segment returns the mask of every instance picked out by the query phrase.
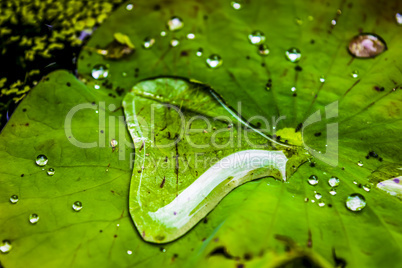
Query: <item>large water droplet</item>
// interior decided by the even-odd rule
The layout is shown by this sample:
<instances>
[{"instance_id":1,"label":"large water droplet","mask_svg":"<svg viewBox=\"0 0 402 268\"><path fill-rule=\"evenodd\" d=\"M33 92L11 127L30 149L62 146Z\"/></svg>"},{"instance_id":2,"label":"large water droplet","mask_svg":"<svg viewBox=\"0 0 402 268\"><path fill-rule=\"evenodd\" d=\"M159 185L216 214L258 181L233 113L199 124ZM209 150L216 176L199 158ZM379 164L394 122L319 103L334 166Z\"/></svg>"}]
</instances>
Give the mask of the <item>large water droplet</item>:
<instances>
[{"instance_id":1,"label":"large water droplet","mask_svg":"<svg viewBox=\"0 0 402 268\"><path fill-rule=\"evenodd\" d=\"M155 40L156 39L152 38L147 37L147 39L146 37L143 43L143 47L146 49L147 49L151 48L154 45L155 41Z\"/></svg>"},{"instance_id":2,"label":"large water droplet","mask_svg":"<svg viewBox=\"0 0 402 268\"><path fill-rule=\"evenodd\" d=\"M352 71L351 76L354 78L358 78L359 76L359 72L357 70L353 70L355 71Z\"/></svg>"},{"instance_id":3,"label":"large water droplet","mask_svg":"<svg viewBox=\"0 0 402 268\"><path fill-rule=\"evenodd\" d=\"M19 200L18 195L13 195L10 197L10 201L12 204L16 204L18 201Z\"/></svg>"},{"instance_id":4,"label":"large water droplet","mask_svg":"<svg viewBox=\"0 0 402 268\"><path fill-rule=\"evenodd\" d=\"M243 0L235 0L237 1L232 1L231 4L232 8L236 10L240 10L241 9L243 4Z\"/></svg>"},{"instance_id":5,"label":"large water droplet","mask_svg":"<svg viewBox=\"0 0 402 268\"><path fill-rule=\"evenodd\" d=\"M109 74L109 70L107 66L102 64L98 64L94 66L91 73L93 78L99 80L101 80L107 78Z\"/></svg>"},{"instance_id":6,"label":"large water droplet","mask_svg":"<svg viewBox=\"0 0 402 268\"><path fill-rule=\"evenodd\" d=\"M402 25L402 14L400 13L396 13L395 17L396 19L396 21L398 25Z\"/></svg>"},{"instance_id":7,"label":"large water droplet","mask_svg":"<svg viewBox=\"0 0 402 268\"><path fill-rule=\"evenodd\" d=\"M270 52L270 51L267 45L263 44L261 44L260 46L259 44L258 51L261 56L267 56Z\"/></svg>"},{"instance_id":8,"label":"large water droplet","mask_svg":"<svg viewBox=\"0 0 402 268\"><path fill-rule=\"evenodd\" d=\"M296 63L294 62L298 62L301 58L301 51L299 49L295 48L289 48L285 53L286 58L291 62Z\"/></svg>"},{"instance_id":9,"label":"large water droplet","mask_svg":"<svg viewBox=\"0 0 402 268\"><path fill-rule=\"evenodd\" d=\"M49 168L47 172L47 173L49 176L53 176L55 174L55 170L53 168Z\"/></svg>"},{"instance_id":10,"label":"large water droplet","mask_svg":"<svg viewBox=\"0 0 402 268\"><path fill-rule=\"evenodd\" d=\"M258 45L262 44L265 40L266 39L265 34L259 31L255 31L248 35L249 40L251 44Z\"/></svg>"},{"instance_id":11,"label":"large water droplet","mask_svg":"<svg viewBox=\"0 0 402 268\"><path fill-rule=\"evenodd\" d=\"M354 56L358 58L371 58L376 56L387 50L387 47L384 40L379 36L374 34L362 33L352 38L352 39L349 43L349 52Z\"/></svg>"},{"instance_id":12,"label":"large water droplet","mask_svg":"<svg viewBox=\"0 0 402 268\"><path fill-rule=\"evenodd\" d=\"M35 213L31 214L30 214L29 218L29 222L32 224L36 224L39 220L39 215L35 214Z\"/></svg>"},{"instance_id":13,"label":"large water droplet","mask_svg":"<svg viewBox=\"0 0 402 268\"><path fill-rule=\"evenodd\" d=\"M371 189L371 185L369 184L365 184L367 185L363 185L362 188L367 192L369 192Z\"/></svg>"},{"instance_id":14,"label":"large water droplet","mask_svg":"<svg viewBox=\"0 0 402 268\"><path fill-rule=\"evenodd\" d=\"M328 180L328 184L332 187L337 187L339 185L340 181L338 178L333 176L334 177L332 177Z\"/></svg>"},{"instance_id":15,"label":"large water droplet","mask_svg":"<svg viewBox=\"0 0 402 268\"><path fill-rule=\"evenodd\" d=\"M72 206L73 210L77 212L81 210L82 208L82 203L79 201L75 201L77 202L74 202Z\"/></svg>"},{"instance_id":16,"label":"large water droplet","mask_svg":"<svg viewBox=\"0 0 402 268\"><path fill-rule=\"evenodd\" d=\"M363 166L363 162L362 161L358 161L357 165L361 167Z\"/></svg>"},{"instance_id":17,"label":"large water droplet","mask_svg":"<svg viewBox=\"0 0 402 268\"><path fill-rule=\"evenodd\" d=\"M318 183L318 177L315 175L311 175L308 179L308 183L311 185L317 185Z\"/></svg>"},{"instance_id":18,"label":"large water droplet","mask_svg":"<svg viewBox=\"0 0 402 268\"><path fill-rule=\"evenodd\" d=\"M182 19L176 16L174 16L168 21L167 25L169 30L172 31L177 31L183 28L184 25Z\"/></svg>"},{"instance_id":19,"label":"large water droplet","mask_svg":"<svg viewBox=\"0 0 402 268\"><path fill-rule=\"evenodd\" d=\"M8 253L12 248L11 242L8 240L3 240L0 246L0 251L3 253Z\"/></svg>"},{"instance_id":20,"label":"large water droplet","mask_svg":"<svg viewBox=\"0 0 402 268\"><path fill-rule=\"evenodd\" d=\"M214 69L215 68L217 68L221 66L223 62L220 56L216 54L213 54L206 59L207 66Z\"/></svg>"},{"instance_id":21,"label":"large water droplet","mask_svg":"<svg viewBox=\"0 0 402 268\"><path fill-rule=\"evenodd\" d=\"M36 159L36 164L39 166L45 166L48 162L48 158L44 155L38 155Z\"/></svg>"},{"instance_id":22,"label":"large water droplet","mask_svg":"<svg viewBox=\"0 0 402 268\"><path fill-rule=\"evenodd\" d=\"M347 197L346 204L346 206L349 210L354 211L360 211L366 206L366 202L364 196L360 195L362 194L355 193Z\"/></svg>"}]
</instances>

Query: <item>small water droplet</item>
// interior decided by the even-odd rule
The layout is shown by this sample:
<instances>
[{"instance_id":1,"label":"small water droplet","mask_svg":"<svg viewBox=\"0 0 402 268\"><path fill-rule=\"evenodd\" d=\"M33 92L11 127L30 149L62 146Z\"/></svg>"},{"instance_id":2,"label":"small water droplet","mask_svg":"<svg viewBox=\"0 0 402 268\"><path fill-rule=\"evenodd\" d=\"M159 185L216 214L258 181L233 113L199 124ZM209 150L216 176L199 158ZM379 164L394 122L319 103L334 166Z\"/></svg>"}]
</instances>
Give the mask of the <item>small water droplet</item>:
<instances>
[{"instance_id":1,"label":"small water droplet","mask_svg":"<svg viewBox=\"0 0 402 268\"><path fill-rule=\"evenodd\" d=\"M173 39L170 41L170 45L173 47L175 47L179 45L179 40L175 39Z\"/></svg>"},{"instance_id":2,"label":"small water droplet","mask_svg":"<svg viewBox=\"0 0 402 268\"><path fill-rule=\"evenodd\" d=\"M359 76L359 72L357 70L353 70L355 71L352 71L351 76L354 78L358 78Z\"/></svg>"},{"instance_id":3,"label":"small water droplet","mask_svg":"<svg viewBox=\"0 0 402 268\"><path fill-rule=\"evenodd\" d=\"M318 183L318 177L315 175L311 175L308 179L308 183L311 185L317 185Z\"/></svg>"},{"instance_id":4,"label":"small water droplet","mask_svg":"<svg viewBox=\"0 0 402 268\"><path fill-rule=\"evenodd\" d=\"M110 143L113 148L115 148L118 144L117 140L113 139L112 139Z\"/></svg>"},{"instance_id":5,"label":"small water droplet","mask_svg":"<svg viewBox=\"0 0 402 268\"><path fill-rule=\"evenodd\" d=\"M402 25L402 14L400 13L396 13L395 17L396 19L396 21L398 25Z\"/></svg>"},{"instance_id":6,"label":"small water droplet","mask_svg":"<svg viewBox=\"0 0 402 268\"><path fill-rule=\"evenodd\" d=\"M155 39L153 38L148 37L144 39L143 46L146 49L148 49L152 47L155 43Z\"/></svg>"},{"instance_id":7,"label":"small water droplet","mask_svg":"<svg viewBox=\"0 0 402 268\"><path fill-rule=\"evenodd\" d=\"M161 252L165 253L166 251L166 249L161 247L160 250Z\"/></svg>"},{"instance_id":8,"label":"small water droplet","mask_svg":"<svg viewBox=\"0 0 402 268\"><path fill-rule=\"evenodd\" d=\"M96 84L94 86L95 89L100 89L100 86Z\"/></svg>"},{"instance_id":9,"label":"small water droplet","mask_svg":"<svg viewBox=\"0 0 402 268\"><path fill-rule=\"evenodd\" d=\"M35 214L35 213L31 214L30 214L29 218L29 222L32 224L36 224L39 220L39 215Z\"/></svg>"},{"instance_id":10,"label":"small water droplet","mask_svg":"<svg viewBox=\"0 0 402 268\"><path fill-rule=\"evenodd\" d=\"M195 34L191 33L187 34L186 38L187 36L187 39L191 40L195 38Z\"/></svg>"},{"instance_id":11,"label":"small water droplet","mask_svg":"<svg viewBox=\"0 0 402 268\"><path fill-rule=\"evenodd\" d=\"M236 10L240 10L241 9L243 4L243 0L235 0L237 1L232 1L231 4L232 8Z\"/></svg>"},{"instance_id":12,"label":"small water droplet","mask_svg":"<svg viewBox=\"0 0 402 268\"><path fill-rule=\"evenodd\" d=\"M322 195L320 193L316 193L315 196L316 199L318 200L322 198Z\"/></svg>"},{"instance_id":13,"label":"small water droplet","mask_svg":"<svg viewBox=\"0 0 402 268\"><path fill-rule=\"evenodd\" d=\"M292 87L291 90L293 92L295 92L296 91L296 87Z\"/></svg>"},{"instance_id":14,"label":"small water droplet","mask_svg":"<svg viewBox=\"0 0 402 268\"><path fill-rule=\"evenodd\" d=\"M48 158L44 155L38 155L36 159L36 164L39 166L45 166L48 162Z\"/></svg>"},{"instance_id":15,"label":"small water droplet","mask_svg":"<svg viewBox=\"0 0 402 268\"><path fill-rule=\"evenodd\" d=\"M161 31L160 35L163 37L165 37L167 33L165 32L167 31Z\"/></svg>"},{"instance_id":16,"label":"small water droplet","mask_svg":"<svg viewBox=\"0 0 402 268\"><path fill-rule=\"evenodd\" d=\"M102 64L98 64L94 66L91 73L93 78L99 80L101 80L107 78L109 74L109 70L107 66Z\"/></svg>"},{"instance_id":17,"label":"small water droplet","mask_svg":"<svg viewBox=\"0 0 402 268\"><path fill-rule=\"evenodd\" d=\"M362 161L358 161L357 165L361 167L363 166L363 162Z\"/></svg>"},{"instance_id":18,"label":"small water droplet","mask_svg":"<svg viewBox=\"0 0 402 268\"><path fill-rule=\"evenodd\" d=\"M313 203L315 203L315 200L313 199L310 201Z\"/></svg>"},{"instance_id":19,"label":"small water droplet","mask_svg":"<svg viewBox=\"0 0 402 268\"><path fill-rule=\"evenodd\" d=\"M82 203L79 201L75 201L72 206L73 210L77 212L81 210L82 208Z\"/></svg>"},{"instance_id":20,"label":"small water droplet","mask_svg":"<svg viewBox=\"0 0 402 268\"><path fill-rule=\"evenodd\" d=\"M267 56L270 52L270 51L267 45L263 44L261 44L260 46L259 44L258 51L261 56Z\"/></svg>"},{"instance_id":21,"label":"small water droplet","mask_svg":"<svg viewBox=\"0 0 402 268\"><path fill-rule=\"evenodd\" d=\"M53 176L55 174L55 170L53 168L49 168L47 172L47 173L49 176Z\"/></svg>"},{"instance_id":22,"label":"small water droplet","mask_svg":"<svg viewBox=\"0 0 402 268\"><path fill-rule=\"evenodd\" d=\"M346 204L346 206L349 210L354 211L361 211L366 205L365 197L360 194L356 193L355 194L351 194L351 195L347 197Z\"/></svg>"},{"instance_id":23,"label":"small water droplet","mask_svg":"<svg viewBox=\"0 0 402 268\"><path fill-rule=\"evenodd\" d=\"M323 75L321 75L319 79L320 82L323 83L325 82L325 76Z\"/></svg>"},{"instance_id":24,"label":"small water droplet","mask_svg":"<svg viewBox=\"0 0 402 268\"><path fill-rule=\"evenodd\" d=\"M203 49L201 48L199 48L196 53L197 56L200 57L201 57L203 53Z\"/></svg>"},{"instance_id":25,"label":"small water droplet","mask_svg":"<svg viewBox=\"0 0 402 268\"><path fill-rule=\"evenodd\" d=\"M133 252L130 250L128 250L127 253L129 255L131 255Z\"/></svg>"},{"instance_id":26,"label":"small water droplet","mask_svg":"<svg viewBox=\"0 0 402 268\"><path fill-rule=\"evenodd\" d=\"M12 204L16 204L18 201L19 200L18 195L13 195L10 197L10 201Z\"/></svg>"},{"instance_id":27,"label":"small water droplet","mask_svg":"<svg viewBox=\"0 0 402 268\"><path fill-rule=\"evenodd\" d=\"M354 56L358 58L371 58L376 56L382 53L387 50L387 47L384 40L380 37L374 34L362 33L352 38L349 44L348 48L350 53Z\"/></svg>"},{"instance_id":28,"label":"small water droplet","mask_svg":"<svg viewBox=\"0 0 402 268\"><path fill-rule=\"evenodd\" d=\"M220 56L216 54L213 54L206 59L207 66L213 69L217 68L221 66L223 62Z\"/></svg>"},{"instance_id":29,"label":"small water droplet","mask_svg":"<svg viewBox=\"0 0 402 268\"><path fill-rule=\"evenodd\" d=\"M265 34L259 31L255 31L248 35L249 40L251 44L258 45L262 44L265 40L266 39Z\"/></svg>"},{"instance_id":30,"label":"small water droplet","mask_svg":"<svg viewBox=\"0 0 402 268\"><path fill-rule=\"evenodd\" d=\"M365 184L367 185L363 185L362 188L367 192L369 192L371 189L371 185L369 184Z\"/></svg>"},{"instance_id":31,"label":"small water droplet","mask_svg":"<svg viewBox=\"0 0 402 268\"><path fill-rule=\"evenodd\" d=\"M3 253L8 253L12 248L11 242L8 240L3 240L0 246L0 251Z\"/></svg>"},{"instance_id":32,"label":"small water droplet","mask_svg":"<svg viewBox=\"0 0 402 268\"><path fill-rule=\"evenodd\" d=\"M304 202L308 202L309 200L310 199L306 197L304 200Z\"/></svg>"},{"instance_id":33,"label":"small water droplet","mask_svg":"<svg viewBox=\"0 0 402 268\"><path fill-rule=\"evenodd\" d=\"M300 50L296 48L289 48L285 53L285 57L286 55L287 60L294 63L299 61L302 55Z\"/></svg>"},{"instance_id":34,"label":"small water droplet","mask_svg":"<svg viewBox=\"0 0 402 268\"><path fill-rule=\"evenodd\" d=\"M126 10L131 11L133 9L134 5L133 4L129 4L126 6Z\"/></svg>"},{"instance_id":35,"label":"small water droplet","mask_svg":"<svg viewBox=\"0 0 402 268\"><path fill-rule=\"evenodd\" d=\"M167 25L169 30L172 31L177 31L183 28L184 25L182 19L178 17L174 16L168 21Z\"/></svg>"},{"instance_id":36,"label":"small water droplet","mask_svg":"<svg viewBox=\"0 0 402 268\"><path fill-rule=\"evenodd\" d=\"M331 22L331 25L335 26L337 23L337 22L334 18Z\"/></svg>"},{"instance_id":37,"label":"small water droplet","mask_svg":"<svg viewBox=\"0 0 402 268\"><path fill-rule=\"evenodd\" d=\"M338 178L333 176L334 177L332 177L328 180L328 184L332 187L337 187L339 185L340 181Z\"/></svg>"},{"instance_id":38,"label":"small water droplet","mask_svg":"<svg viewBox=\"0 0 402 268\"><path fill-rule=\"evenodd\" d=\"M335 189L331 189L331 191L329 193L332 195L336 195L337 193Z\"/></svg>"},{"instance_id":39,"label":"small water droplet","mask_svg":"<svg viewBox=\"0 0 402 268\"><path fill-rule=\"evenodd\" d=\"M325 205L326 204L322 201L321 201L317 204L321 207L324 207Z\"/></svg>"},{"instance_id":40,"label":"small water droplet","mask_svg":"<svg viewBox=\"0 0 402 268\"><path fill-rule=\"evenodd\" d=\"M126 72L122 72L122 76L125 77L127 76L127 73Z\"/></svg>"}]
</instances>

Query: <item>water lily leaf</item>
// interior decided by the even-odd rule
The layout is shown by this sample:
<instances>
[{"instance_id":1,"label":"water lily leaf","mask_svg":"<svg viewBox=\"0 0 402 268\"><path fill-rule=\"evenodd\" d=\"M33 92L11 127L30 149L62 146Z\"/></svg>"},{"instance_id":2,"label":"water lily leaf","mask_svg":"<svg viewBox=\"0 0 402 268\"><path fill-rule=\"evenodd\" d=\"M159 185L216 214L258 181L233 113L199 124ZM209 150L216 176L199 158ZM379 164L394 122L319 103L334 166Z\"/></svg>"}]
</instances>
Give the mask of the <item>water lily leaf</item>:
<instances>
[{"instance_id":1,"label":"water lily leaf","mask_svg":"<svg viewBox=\"0 0 402 268\"><path fill-rule=\"evenodd\" d=\"M79 75L87 81L87 87L65 72L56 72L29 93L0 135L1 159L6 165L0 165L1 199L0 241L9 240L13 248L6 254L0 254L0 262L5 267L39 266L44 267L87 266L157 267L169 265L183 267L279 267L283 266L308 267L398 267L401 262L402 235L401 200L375 187L379 183L399 176L402 159L400 141L401 125L401 49L402 28L395 22L395 13L402 8L400 1L355 1L351 3L342 0L325 3L306 1L239 1L241 8L234 9L229 1L135 1L131 10L122 5L95 33L87 46L104 48L113 40L115 31L126 33L138 49L144 40L152 36L156 43L149 49L138 50L123 60L110 61L95 53L81 52L79 63ZM180 239L162 246L146 242L137 231L129 214L129 188L132 171L131 139L123 121L122 98L138 81L159 76L178 76L209 85L232 107L255 126L264 126L264 117L269 119L271 136L276 135L275 131L286 128L300 131L305 145L315 157L312 163L300 166L288 182L264 178L246 183L230 192L204 219ZM113 139L118 140L118 146L99 148L78 148L69 141L64 128L66 115L75 105L94 102L98 110L89 108L77 113L73 121L73 136L80 142L99 142L99 112L105 111L107 119L104 124L105 146ZM386 42L387 50L372 59L354 59L348 52L349 41L360 32L377 34ZM261 56L259 47L249 43L248 35L257 30L265 33L269 54ZM354 192L364 196L367 206L360 211L351 211L346 208L346 200ZM51 178L33 162L38 154L46 154L56 172ZM91 80L91 70L96 63L111 66L106 81ZM177 32L166 31L167 21L174 16L179 16L185 25ZM285 59L285 51L293 47L300 49L302 56L297 65ZM223 59L220 68L209 68L205 60L213 53ZM337 164L327 162L326 153L338 151ZM41 218L35 226L28 222L30 213L37 213ZM340 184L333 189L327 182L332 175L340 179ZM76 200L83 203L81 212L75 212L71 206ZM120 132L113 120L123 125L125 138L117 138ZM318 176L318 185L310 185L307 181L312 174ZM21 199L15 204L10 203L9 197L17 193ZM290 142L298 138L287 131L282 131ZM273 125L271 117L287 116ZM124 152L126 160L119 160L120 152ZM188 33L194 33L195 39L187 38Z\"/></svg>"},{"instance_id":2,"label":"water lily leaf","mask_svg":"<svg viewBox=\"0 0 402 268\"><path fill-rule=\"evenodd\" d=\"M146 241L161 243L169 242L184 234L216 206L218 202L234 188L248 181L266 177L275 177L284 181L288 180L293 172L285 172L289 169L288 158L292 158L293 170L307 160L307 153L304 157L294 153L297 149L277 142L251 129L246 133L242 128L240 118L231 116L229 108L223 105L202 85L170 78L160 78L139 83L124 97L123 104L127 124L136 149L136 155L130 189L130 211L138 230ZM295 161L300 162L296 167Z\"/></svg>"}]
</instances>

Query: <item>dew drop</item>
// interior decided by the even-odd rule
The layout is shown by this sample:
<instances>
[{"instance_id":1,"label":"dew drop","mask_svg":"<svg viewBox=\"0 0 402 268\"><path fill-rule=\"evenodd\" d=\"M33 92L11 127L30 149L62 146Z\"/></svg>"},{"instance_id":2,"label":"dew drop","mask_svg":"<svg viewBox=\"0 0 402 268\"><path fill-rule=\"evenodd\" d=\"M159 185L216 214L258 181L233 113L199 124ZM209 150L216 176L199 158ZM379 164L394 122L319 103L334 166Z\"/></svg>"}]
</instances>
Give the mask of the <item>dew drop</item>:
<instances>
[{"instance_id":1,"label":"dew drop","mask_svg":"<svg viewBox=\"0 0 402 268\"><path fill-rule=\"evenodd\" d=\"M337 23L337 22L334 18L331 22L331 25L335 26Z\"/></svg>"},{"instance_id":2,"label":"dew drop","mask_svg":"<svg viewBox=\"0 0 402 268\"><path fill-rule=\"evenodd\" d=\"M260 46L259 44L258 51L261 56L267 56L270 52L270 51L267 45L263 44L261 44Z\"/></svg>"},{"instance_id":3,"label":"dew drop","mask_svg":"<svg viewBox=\"0 0 402 268\"><path fill-rule=\"evenodd\" d=\"M365 197L360 194L354 193L356 194L351 194L351 195L347 197L346 204L346 206L349 210L354 211L361 211L366 205Z\"/></svg>"},{"instance_id":4,"label":"dew drop","mask_svg":"<svg viewBox=\"0 0 402 268\"><path fill-rule=\"evenodd\" d=\"M319 79L320 82L323 83L325 82L325 76L323 75L321 75Z\"/></svg>"},{"instance_id":5,"label":"dew drop","mask_svg":"<svg viewBox=\"0 0 402 268\"><path fill-rule=\"evenodd\" d=\"M101 80L107 78L109 74L109 70L107 66L102 64L98 64L94 66L91 73L93 78L99 80Z\"/></svg>"},{"instance_id":6,"label":"dew drop","mask_svg":"<svg viewBox=\"0 0 402 268\"><path fill-rule=\"evenodd\" d=\"M144 39L143 46L145 49L149 49L155 44L155 40L154 38L150 38L148 37Z\"/></svg>"},{"instance_id":7,"label":"dew drop","mask_svg":"<svg viewBox=\"0 0 402 268\"><path fill-rule=\"evenodd\" d=\"M131 250L127 250L127 254L130 255L133 253Z\"/></svg>"},{"instance_id":8,"label":"dew drop","mask_svg":"<svg viewBox=\"0 0 402 268\"><path fill-rule=\"evenodd\" d=\"M49 168L47 172L47 173L49 176L53 176L55 174L55 170L53 168Z\"/></svg>"},{"instance_id":9,"label":"dew drop","mask_svg":"<svg viewBox=\"0 0 402 268\"><path fill-rule=\"evenodd\" d=\"M163 37L165 37L167 33L165 32L167 31L161 31L160 35Z\"/></svg>"},{"instance_id":10,"label":"dew drop","mask_svg":"<svg viewBox=\"0 0 402 268\"><path fill-rule=\"evenodd\" d=\"M191 40L195 38L195 34L191 33L187 34L186 38L187 36L187 39Z\"/></svg>"},{"instance_id":11,"label":"dew drop","mask_svg":"<svg viewBox=\"0 0 402 268\"><path fill-rule=\"evenodd\" d=\"M367 192L369 192L371 189L371 185L369 184L365 184L367 185L363 185L362 188Z\"/></svg>"},{"instance_id":12,"label":"dew drop","mask_svg":"<svg viewBox=\"0 0 402 268\"><path fill-rule=\"evenodd\" d=\"M175 47L179 45L179 40L175 39L173 39L170 41L170 45L173 47Z\"/></svg>"},{"instance_id":13,"label":"dew drop","mask_svg":"<svg viewBox=\"0 0 402 268\"><path fill-rule=\"evenodd\" d=\"M326 204L322 201L321 201L317 204L321 207L324 207L325 205Z\"/></svg>"},{"instance_id":14,"label":"dew drop","mask_svg":"<svg viewBox=\"0 0 402 268\"><path fill-rule=\"evenodd\" d=\"M177 31L183 28L184 25L182 19L178 17L174 16L168 21L167 25L169 30L172 31Z\"/></svg>"},{"instance_id":15,"label":"dew drop","mask_svg":"<svg viewBox=\"0 0 402 268\"><path fill-rule=\"evenodd\" d=\"M285 57L286 55L287 60L294 63L299 61L302 55L300 50L296 48L289 48L285 53Z\"/></svg>"},{"instance_id":16,"label":"dew drop","mask_svg":"<svg viewBox=\"0 0 402 268\"><path fill-rule=\"evenodd\" d=\"M48 158L44 155L38 155L36 159L36 164L39 166L45 166L48 162Z\"/></svg>"},{"instance_id":17,"label":"dew drop","mask_svg":"<svg viewBox=\"0 0 402 268\"><path fill-rule=\"evenodd\" d=\"M238 10L242 9L243 1L241 0L235 0L237 1L232 1L231 4L232 8L236 10Z\"/></svg>"},{"instance_id":18,"label":"dew drop","mask_svg":"<svg viewBox=\"0 0 402 268\"><path fill-rule=\"evenodd\" d=\"M304 200L304 202L308 202L309 200L310 199L306 197Z\"/></svg>"},{"instance_id":19,"label":"dew drop","mask_svg":"<svg viewBox=\"0 0 402 268\"><path fill-rule=\"evenodd\" d=\"M296 87L292 87L291 90L293 92L295 92L296 91Z\"/></svg>"},{"instance_id":20,"label":"dew drop","mask_svg":"<svg viewBox=\"0 0 402 268\"><path fill-rule=\"evenodd\" d=\"M12 248L11 242L8 240L3 240L0 246L0 251L3 253L8 253Z\"/></svg>"},{"instance_id":21,"label":"dew drop","mask_svg":"<svg viewBox=\"0 0 402 268\"><path fill-rule=\"evenodd\" d=\"M338 178L333 176L334 177L332 177L328 180L328 184L332 187L337 187L339 185L340 181Z\"/></svg>"},{"instance_id":22,"label":"dew drop","mask_svg":"<svg viewBox=\"0 0 402 268\"><path fill-rule=\"evenodd\" d=\"M32 224L36 224L39 220L39 215L35 214L35 213L31 214L30 214L29 218L29 222Z\"/></svg>"},{"instance_id":23,"label":"dew drop","mask_svg":"<svg viewBox=\"0 0 402 268\"><path fill-rule=\"evenodd\" d=\"M311 175L308 179L308 183L311 185L317 185L318 183L318 177L315 175Z\"/></svg>"},{"instance_id":24,"label":"dew drop","mask_svg":"<svg viewBox=\"0 0 402 268\"><path fill-rule=\"evenodd\" d=\"M161 252L165 253L166 251L166 249L161 247L160 250Z\"/></svg>"},{"instance_id":25,"label":"dew drop","mask_svg":"<svg viewBox=\"0 0 402 268\"><path fill-rule=\"evenodd\" d=\"M329 193L334 196L334 195L338 194L337 193L335 189L331 189L331 191Z\"/></svg>"},{"instance_id":26,"label":"dew drop","mask_svg":"<svg viewBox=\"0 0 402 268\"><path fill-rule=\"evenodd\" d=\"M223 62L220 56L216 54L213 54L206 59L207 66L213 69L217 68L221 66Z\"/></svg>"},{"instance_id":27,"label":"dew drop","mask_svg":"<svg viewBox=\"0 0 402 268\"><path fill-rule=\"evenodd\" d=\"M134 7L133 4L129 4L126 6L126 10L131 11L133 8Z\"/></svg>"},{"instance_id":28,"label":"dew drop","mask_svg":"<svg viewBox=\"0 0 402 268\"><path fill-rule=\"evenodd\" d=\"M318 200L322 198L322 195L320 193L316 193L315 196L316 199Z\"/></svg>"},{"instance_id":29,"label":"dew drop","mask_svg":"<svg viewBox=\"0 0 402 268\"><path fill-rule=\"evenodd\" d=\"M362 161L358 161L357 164L358 166L362 167L363 166L363 162Z\"/></svg>"},{"instance_id":30,"label":"dew drop","mask_svg":"<svg viewBox=\"0 0 402 268\"><path fill-rule=\"evenodd\" d=\"M100 89L100 86L95 84L94 87L96 89Z\"/></svg>"},{"instance_id":31,"label":"dew drop","mask_svg":"<svg viewBox=\"0 0 402 268\"><path fill-rule=\"evenodd\" d=\"M251 44L258 45L262 44L265 40L266 39L265 34L259 31L255 31L248 35L248 38Z\"/></svg>"},{"instance_id":32,"label":"dew drop","mask_svg":"<svg viewBox=\"0 0 402 268\"><path fill-rule=\"evenodd\" d=\"M110 143L111 145L111 147L115 148L118 144L117 140L113 139L112 139Z\"/></svg>"},{"instance_id":33,"label":"dew drop","mask_svg":"<svg viewBox=\"0 0 402 268\"><path fill-rule=\"evenodd\" d=\"M351 76L354 78L358 78L359 76L359 72L357 70L353 70L355 71L352 71Z\"/></svg>"},{"instance_id":34,"label":"dew drop","mask_svg":"<svg viewBox=\"0 0 402 268\"><path fill-rule=\"evenodd\" d=\"M10 201L12 204L16 204L18 201L19 200L18 195L13 195L10 197Z\"/></svg>"},{"instance_id":35,"label":"dew drop","mask_svg":"<svg viewBox=\"0 0 402 268\"><path fill-rule=\"evenodd\" d=\"M79 201L75 201L72 206L73 210L77 212L81 210L82 208L82 203Z\"/></svg>"},{"instance_id":36,"label":"dew drop","mask_svg":"<svg viewBox=\"0 0 402 268\"><path fill-rule=\"evenodd\" d=\"M348 48L350 53L354 56L358 58L371 58L376 56L382 53L387 50L387 47L384 40L380 37L374 34L363 33L351 38L353 39L349 42L349 46Z\"/></svg>"},{"instance_id":37,"label":"dew drop","mask_svg":"<svg viewBox=\"0 0 402 268\"><path fill-rule=\"evenodd\" d=\"M396 13L395 17L396 19L396 21L398 25L402 25L402 14L400 13Z\"/></svg>"},{"instance_id":38,"label":"dew drop","mask_svg":"<svg viewBox=\"0 0 402 268\"><path fill-rule=\"evenodd\" d=\"M199 48L196 53L197 56L200 57L201 57L203 53L203 49L201 48Z\"/></svg>"}]
</instances>

